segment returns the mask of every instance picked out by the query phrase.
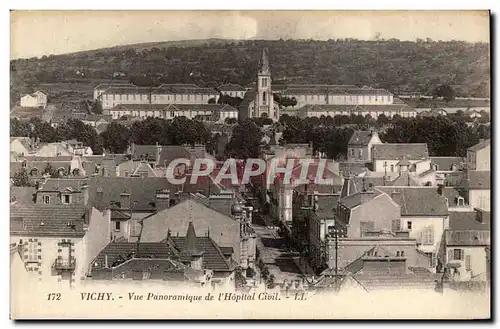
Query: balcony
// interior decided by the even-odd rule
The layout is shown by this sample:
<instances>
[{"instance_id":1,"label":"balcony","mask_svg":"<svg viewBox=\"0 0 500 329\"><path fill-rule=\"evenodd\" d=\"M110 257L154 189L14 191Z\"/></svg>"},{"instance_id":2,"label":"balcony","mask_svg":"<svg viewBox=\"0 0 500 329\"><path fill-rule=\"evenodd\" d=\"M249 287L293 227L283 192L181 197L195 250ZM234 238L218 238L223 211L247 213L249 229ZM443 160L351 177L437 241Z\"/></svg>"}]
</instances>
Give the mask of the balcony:
<instances>
[{"instance_id":1,"label":"balcony","mask_svg":"<svg viewBox=\"0 0 500 329\"><path fill-rule=\"evenodd\" d=\"M59 259L59 258L55 260L53 267L57 270L71 271L75 270L76 266L76 260L73 258L69 260L65 259Z\"/></svg>"}]
</instances>

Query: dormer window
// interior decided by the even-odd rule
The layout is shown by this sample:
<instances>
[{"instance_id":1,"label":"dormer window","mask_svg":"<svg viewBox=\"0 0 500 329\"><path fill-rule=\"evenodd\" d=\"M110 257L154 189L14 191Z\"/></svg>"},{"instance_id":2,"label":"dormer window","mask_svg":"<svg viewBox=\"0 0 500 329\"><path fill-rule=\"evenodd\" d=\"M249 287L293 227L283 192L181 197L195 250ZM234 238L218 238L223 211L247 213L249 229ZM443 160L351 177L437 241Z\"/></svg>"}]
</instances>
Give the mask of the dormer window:
<instances>
[{"instance_id":1,"label":"dormer window","mask_svg":"<svg viewBox=\"0 0 500 329\"><path fill-rule=\"evenodd\" d=\"M70 204L71 202L71 196L68 194L64 194L66 195L62 195L62 203L65 204Z\"/></svg>"},{"instance_id":2,"label":"dormer window","mask_svg":"<svg viewBox=\"0 0 500 329\"><path fill-rule=\"evenodd\" d=\"M460 196L458 196L457 199L457 205L459 206L463 206L465 205L464 198Z\"/></svg>"},{"instance_id":3,"label":"dormer window","mask_svg":"<svg viewBox=\"0 0 500 329\"><path fill-rule=\"evenodd\" d=\"M48 195L44 195L43 198L43 203L46 204L50 204L50 196Z\"/></svg>"},{"instance_id":4,"label":"dormer window","mask_svg":"<svg viewBox=\"0 0 500 329\"><path fill-rule=\"evenodd\" d=\"M445 198L446 205L448 206L449 205L449 201L448 198Z\"/></svg>"}]
</instances>

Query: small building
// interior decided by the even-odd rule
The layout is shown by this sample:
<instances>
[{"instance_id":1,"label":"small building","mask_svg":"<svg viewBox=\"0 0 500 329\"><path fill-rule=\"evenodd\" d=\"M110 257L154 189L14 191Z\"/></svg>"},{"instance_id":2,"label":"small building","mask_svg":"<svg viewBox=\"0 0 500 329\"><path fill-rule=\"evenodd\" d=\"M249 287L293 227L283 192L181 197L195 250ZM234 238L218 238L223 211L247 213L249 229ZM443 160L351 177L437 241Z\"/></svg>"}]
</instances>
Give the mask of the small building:
<instances>
[{"instance_id":1,"label":"small building","mask_svg":"<svg viewBox=\"0 0 500 329\"><path fill-rule=\"evenodd\" d=\"M490 171L491 165L491 139L485 139L487 140L482 139L479 143L467 149L467 170L484 171Z\"/></svg>"},{"instance_id":2,"label":"small building","mask_svg":"<svg viewBox=\"0 0 500 329\"><path fill-rule=\"evenodd\" d=\"M397 172L404 169L412 172L421 173L429 170L431 161L429 155L427 144L423 143L384 143L382 144L375 144L372 149L372 153L373 171L378 172L383 172L387 173ZM409 166L405 163L409 163Z\"/></svg>"},{"instance_id":3,"label":"small building","mask_svg":"<svg viewBox=\"0 0 500 329\"><path fill-rule=\"evenodd\" d=\"M490 230L456 230L450 229L445 231L445 247L446 263L451 271L451 277L453 281L487 281L487 274L489 271L489 265L487 257L487 250L490 246Z\"/></svg>"},{"instance_id":4,"label":"small building","mask_svg":"<svg viewBox=\"0 0 500 329\"><path fill-rule=\"evenodd\" d=\"M468 170L467 173L467 180L465 186L468 192L468 202L472 207L481 209L489 211L491 202L491 171L482 171Z\"/></svg>"},{"instance_id":5,"label":"small building","mask_svg":"<svg viewBox=\"0 0 500 329\"><path fill-rule=\"evenodd\" d=\"M20 105L21 107L30 108L45 108L47 105L47 95L41 91L37 91L32 94L25 95L21 97L20 101Z\"/></svg>"},{"instance_id":6,"label":"small building","mask_svg":"<svg viewBox=\"0 0 500 329\"><path fill-rule=\"evenodd\" d=\"M347 156L349 162L372 162L372 155L371 153L373 145L382 143L376 131L355 131L351 137L348 143L348 152Z\"/></svg>"},{"instance_id":7,"label":"small building","mask_svg":"<svg viewBox=\"0 0 500 329\"><path fill-rule=\"evenodd\" d=\"M21 256L29 275L43 282L72 286L85 277L91 260L95 258L102 248L109 243L109 235L110 215L108 211L101 212L93 208L86 208L81 206L51 205L21 205L15 204L10 206L10 242L19 246Z\"/></svg>"}]
</instances>

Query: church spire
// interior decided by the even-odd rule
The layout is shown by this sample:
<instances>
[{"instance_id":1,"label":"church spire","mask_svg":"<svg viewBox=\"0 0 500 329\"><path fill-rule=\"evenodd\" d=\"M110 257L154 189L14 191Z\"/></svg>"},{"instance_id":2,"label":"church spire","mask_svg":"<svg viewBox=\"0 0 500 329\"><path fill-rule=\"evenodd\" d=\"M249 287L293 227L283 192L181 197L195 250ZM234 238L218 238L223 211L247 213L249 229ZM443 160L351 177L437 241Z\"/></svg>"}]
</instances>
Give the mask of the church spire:
<instances>
[{"instance_id":1,"label":"church spire","mask_svg":"<svg viewBox=\"0 0 500 329\"><path fill-rule=\"evenodd\" d=\"M271 75L270 74L270 70L268 56L268 50L269 49L265 48L262 50L262 54L261 59L259 63L259 74Z\"/></svg>"}]
</instances>

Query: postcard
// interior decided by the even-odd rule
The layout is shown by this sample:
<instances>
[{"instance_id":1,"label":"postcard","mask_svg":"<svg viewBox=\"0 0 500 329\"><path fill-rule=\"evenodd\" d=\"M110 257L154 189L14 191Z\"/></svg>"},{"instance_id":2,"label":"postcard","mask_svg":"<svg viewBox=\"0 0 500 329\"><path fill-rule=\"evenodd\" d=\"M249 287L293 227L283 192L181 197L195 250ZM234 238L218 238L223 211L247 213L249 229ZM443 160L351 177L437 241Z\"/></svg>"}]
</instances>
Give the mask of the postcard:
<instances>
[{"instance_id":1,"label":"postcard","mask_svg":"<svg viewBox=\"0 0 500 329\"><path fill-rule=\"evenodd\" d=\"M11 319L446 319L491 319L491 139L490 12L482 11L13 11L11 15L10 82L10 271Z\"/></svg>"}]
</instances>

